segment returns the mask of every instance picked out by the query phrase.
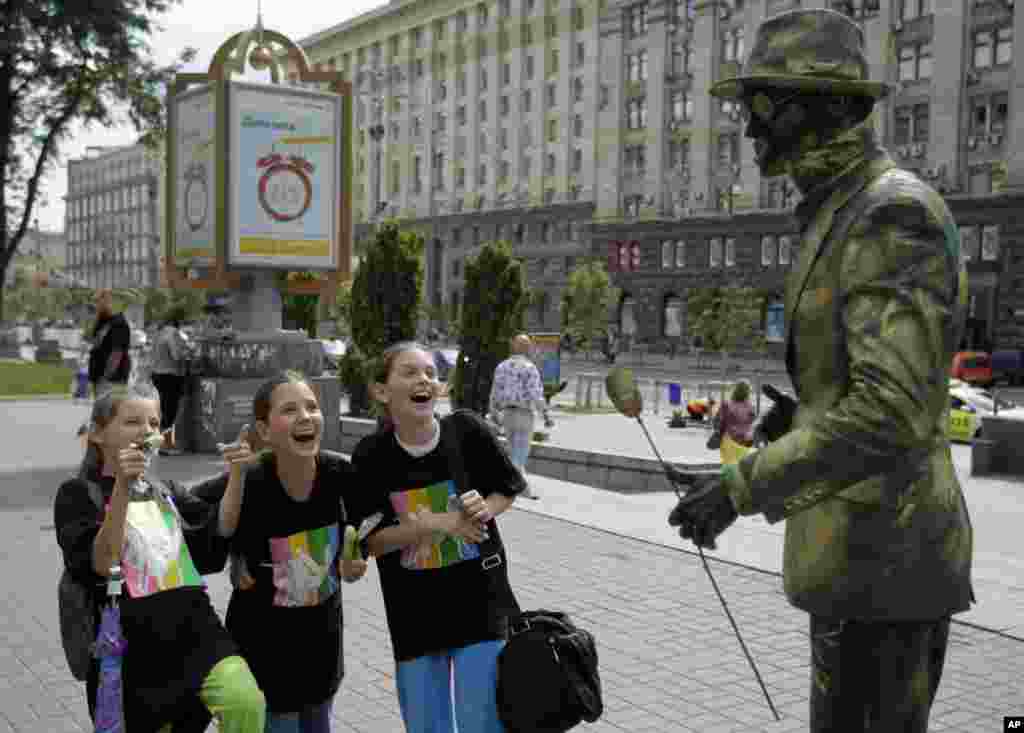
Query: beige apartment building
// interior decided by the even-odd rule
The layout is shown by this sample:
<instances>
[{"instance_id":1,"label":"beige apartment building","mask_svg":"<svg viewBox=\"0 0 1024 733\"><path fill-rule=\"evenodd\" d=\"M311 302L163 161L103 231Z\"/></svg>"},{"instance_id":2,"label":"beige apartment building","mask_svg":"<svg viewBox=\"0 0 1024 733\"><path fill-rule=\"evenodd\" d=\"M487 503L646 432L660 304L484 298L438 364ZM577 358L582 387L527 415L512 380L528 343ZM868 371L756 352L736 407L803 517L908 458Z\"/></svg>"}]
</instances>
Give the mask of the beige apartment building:
<instances>
[{"instance_id":1,"label":"beige apartment building","mask_svg":"<svg viewBox=\"0 0 1024 733\"><path fill-rule=\"evenodd\" d=\"M76 282L88 287L156 287L160 285L160 263L163 255L160 232L162 163L159 156L140 145L89 149L84 157L68 161L68 189L66 197L65 229L67 240L67 273Z\"/></svg>"},{"instance_id":2,"label":"beige apartment building","mask_svg":"<svg viewBox=\"0 0 1024 733\"><path fill-rule=\"evenodd\" d=\"M527 266L531 287L544 293L530 313L532 328L556 330L562 325L558 306L568 273L580 257L605 256L624 295L615 315L626 342L657 350L689 346L684 304L688 290L710 284L751 284L764 291L766 321L778 340L778 311L785 276L798 242L789 213L799 197L785 180L761 180L736 110L706 93L713 81L736 74L762 18L795 7L823 7L825 3L776 0L614 2L610 0L413 0L388 4L300 41L315 66L342 69L354 87L354 213L356 238L369 237L376 222L390 217L423 231L428 241L428 299L433 303L459 303L464 259L486 240L508 239ZM1024 264L1016 244L1024 235L1015 215L1024 199L1024 114L1017 116L1024 79L1013 44L1023 22L1012 0L940 4L933 0L860 0L830 6L853 17L864 28L873 77L891 82L897 91L875 113L879 132L898 163L917 172L946 195L964 231L964 257L970 262L972 311L967 346L1024 340Z\"/></svg>"}]
</instances>

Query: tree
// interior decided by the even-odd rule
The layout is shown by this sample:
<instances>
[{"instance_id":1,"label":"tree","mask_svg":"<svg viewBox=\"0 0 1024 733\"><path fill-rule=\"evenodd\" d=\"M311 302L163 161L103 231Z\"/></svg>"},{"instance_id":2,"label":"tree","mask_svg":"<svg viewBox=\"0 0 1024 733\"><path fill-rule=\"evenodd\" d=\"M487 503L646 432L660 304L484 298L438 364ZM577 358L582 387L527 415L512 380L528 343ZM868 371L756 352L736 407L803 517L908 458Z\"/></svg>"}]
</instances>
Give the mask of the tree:
<instances>
[{"instance_id":1,"label":"tree","mask_svg":"<svg viewBox=\"0 0 1024 733\"><path fill-rule=\"evenodd\" d=\"M415 339L421 306L424 276L424 238L419 234L399 230L396 224L387 223L378 230L374 243L369 248L359 266L352 287L348 320L351 325L353 345L346 352L341 365L341 379L350 396L350 412L355 416L364 415L369 405L367 387L370 377L368 370L374 360L390 345L402 341Z\"/></svg>"},{"instance_id":2,"label":"tree","mask_svg":"<svg viewBox=\"0 0 1024 733\"><path fill-rule=\"evenodd\" d=\"M700 338L704 349L721 351L724 376L726 354L746 344L756 349L762 348L764 336L761 327L762 315L765 297L760 290L749 287L710 287L691 290L687 303L688 316L691 332Z\"/></svg>"},{"instance_id":3,"label":"tree","mask_svg":"<svg viewBox=\"0 0 1024 733\"><path fill-rule=\"evenodd\" d=\"M148 42L155 20L179 0L107 0L103 2L72 2L68 0L7 0L0 5L0 203L0 322L3 318L3 281L6 270L24 237L36 206L45 203L42 181L59 161L62 145L74 131L75 124L112 126L120 122L122 111L142 134L142 142L151 143L161 136L164 123L163 93L172 75L195 56L194 49L186 49L175 64L160 68L152 59Z\"/></svg>"},{"instance_id":4,"label":"tree","mask_svg":"<svg viewBox=\"0 0 1024 733\"><path fill-rule=\"evenodd\" d=\"M144 316L146 323L155 323L162 320L172 308L181 307L185 312L185 320L190 321L195 320L201 317L206 300L206 295L203 291L192 289L150 288L145 291Z\"/></svg>"},{"instance_id":5,"label":"tree","mask_svg":"<svg viewBox=\"0 0 1024 733\"><path fill-rule=\"evenodd\" d=\"M511 338L522 331L525 311L529 302L529 292L526 287L521 263L513 257L511 245L507 242L486 243L477 256L467 259L465 266L465 285L460 328L460 352L450 390L455 405L485 414L487 410L494 370L509 355Z\"/></svg>"},{"instance_id":6,"label":"tree","mask_svg":"<svg viewBox=\"0 0 1024 733\"><path fill-rule=\"evenodd\" d=\"M620 291L612 285L604 262L600 260L593 260L574 270L569 278L567 288L563 297L563 306L566 310L567 329L578 349L589 350L595 348L606 331L609 310L619 297Z\"/></svg>"}]
</instances>

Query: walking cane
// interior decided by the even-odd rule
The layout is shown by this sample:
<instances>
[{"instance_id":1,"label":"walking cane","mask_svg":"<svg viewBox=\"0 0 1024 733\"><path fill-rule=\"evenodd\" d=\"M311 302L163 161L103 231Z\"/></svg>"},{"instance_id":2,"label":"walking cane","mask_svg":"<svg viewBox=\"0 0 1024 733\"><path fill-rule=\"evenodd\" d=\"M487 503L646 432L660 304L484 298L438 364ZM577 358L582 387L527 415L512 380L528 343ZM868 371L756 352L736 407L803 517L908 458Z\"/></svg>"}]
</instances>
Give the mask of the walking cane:
<instances>
[{"instance_id":1,"label":"walking cane","mask_svg":"<svg viewBox=\"0 0 1024 733\"><path fill-rule=\"evenodd\" d=\"M638 421L651 447L664 470L667 479L678 497L682 498L676 485L672 482L670 468L662 457L649 433L641 416L643 405L642 397L631 369L618 367L612 370L606 377L606 390L610 399L618 412L627 417L634 418ZM766 687L727 604L711 571L701 545L696 546L705 571L732 626L743 651L754 673L776 721L781 719L772 702Z\"/></svg>"}]
</instances>

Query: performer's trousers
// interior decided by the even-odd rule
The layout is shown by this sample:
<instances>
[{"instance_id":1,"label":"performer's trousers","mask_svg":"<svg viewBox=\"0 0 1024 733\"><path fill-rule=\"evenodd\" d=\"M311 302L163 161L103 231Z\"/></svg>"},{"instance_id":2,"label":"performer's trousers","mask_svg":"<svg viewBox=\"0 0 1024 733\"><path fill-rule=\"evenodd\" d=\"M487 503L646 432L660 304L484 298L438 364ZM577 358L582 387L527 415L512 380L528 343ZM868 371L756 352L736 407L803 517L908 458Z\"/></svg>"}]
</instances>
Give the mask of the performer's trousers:
<instances>
[{"instance_id":1,"label":"performer's trousers","mask_svg":"<svg viewBox=\"0 0 1024 733\"><path fill-rule=\"evenodd\" d=\"M927 621L891 622L868 622L812 616L810 621L812 650L810 710L812 733L927 733L929 713L941 678L949 633L949 617Z\"/></svg>"}]
</instances>

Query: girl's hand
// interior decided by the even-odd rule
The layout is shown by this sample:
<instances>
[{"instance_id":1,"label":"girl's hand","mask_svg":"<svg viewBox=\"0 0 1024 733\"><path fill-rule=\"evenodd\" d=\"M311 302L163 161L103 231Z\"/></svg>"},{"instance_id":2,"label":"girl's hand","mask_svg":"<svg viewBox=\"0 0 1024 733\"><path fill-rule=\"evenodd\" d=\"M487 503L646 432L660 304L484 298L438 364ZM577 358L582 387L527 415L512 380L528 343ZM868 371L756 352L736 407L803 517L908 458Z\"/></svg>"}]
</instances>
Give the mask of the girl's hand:
<instances>
[{"instance_id":1,"label":"girl's hand","mask_svg":"<svg viewBox=\"0 0 1024 733\"><path fill-rule=\"evenodd\" d=\"M462 495L463 511L466 516L474 521L484 525L492 519L491 513L485 499L476 491L471 491Z\"/></svg>"},{"instance_id":2,"label":"girl's hand","mask_svg":"<svg viewBox=\"0 0 1024 733\"><path fill-rule=\"evenodd\" d=\"M348 583L353 583L365 576L368 568L368 564L366 560L361 559L357 560L347 560L343 558L339 560L339 574L344 581Z\"/></svg>"},{"instance_id":3,"label":"girl's hand","mask_svg":"<svg viewBox=\"0 0 1024 733\"><path fill-rule=\"evenodd\" d=\"M143 475L145 470L147 461L145 456L142 451L137 448L129 447L120 450L117 456L117 460L114 467L116 477L118 481L127 486L131 485L136 479Z\"/></svg>"},{"instance_id":4,"label":"girl's hand","mask_svg":"<svg viewBox=\"0 0 1024 733\"><path fill-rule=\"evenodd\" d=\"M485 526L478 521L470 517L464 512L455 515L457 519L451 531L448 532L449 535L460 538L466 542L473 544L478 544L484 540L486 536L485 531Z\"/></svg>"},{"instance_id":5,"label":"girl's hand","mask_svg":"<svg viewBox=\"0 0 1024 733\"><path fill-rule=\"evenodd\" d=\"M236 442L228 444L218 444L218 447L229 471L234 470L239 470L245 465L254 462L256 458L256 454L252 452L248 439L248 435L249 429L247 424L240 432Z\"/></svg>"}]
</instances>

